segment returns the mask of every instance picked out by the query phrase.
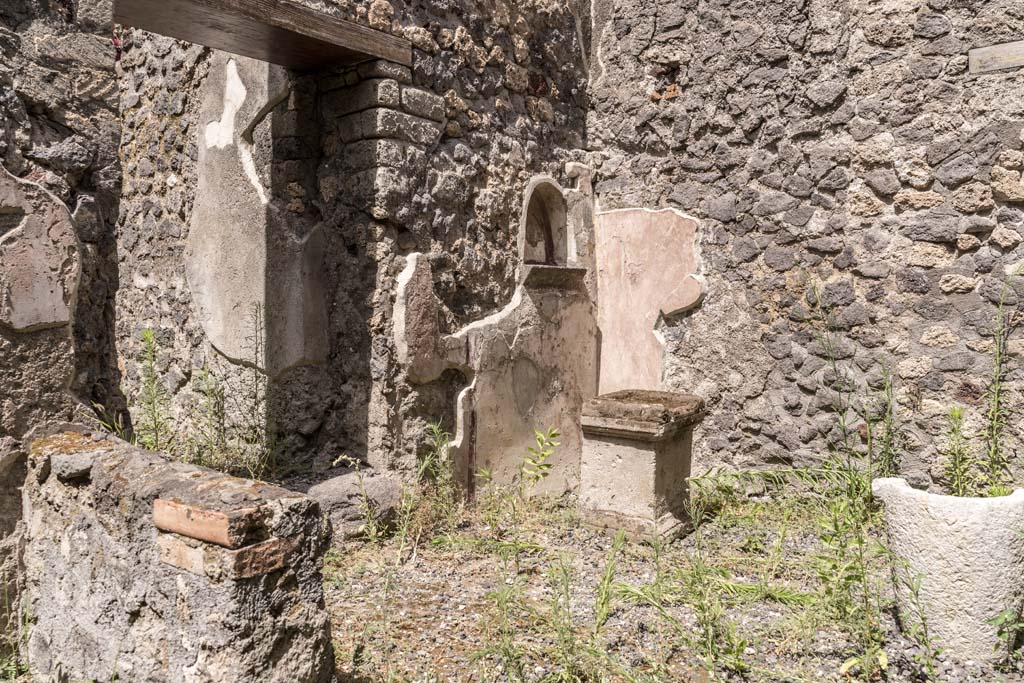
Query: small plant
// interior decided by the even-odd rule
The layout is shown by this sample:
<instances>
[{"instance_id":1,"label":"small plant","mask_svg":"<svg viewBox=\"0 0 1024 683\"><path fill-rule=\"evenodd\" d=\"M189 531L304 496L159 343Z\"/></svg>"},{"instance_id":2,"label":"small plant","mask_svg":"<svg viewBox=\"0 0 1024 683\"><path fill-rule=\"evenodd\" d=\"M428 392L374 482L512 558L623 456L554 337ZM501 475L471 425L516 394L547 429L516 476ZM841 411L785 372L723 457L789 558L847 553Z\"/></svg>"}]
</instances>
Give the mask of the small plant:
<instances>
[{"instance_id":1,"label":"small plant","mask_svg":"<svg viewBox=\"0 0 1024 683\"><path fill-rule=\"evenodd\" d=\"M169 397L157 369L158 347L154 331L146 328L142 333L143 350L141 368L141 388L139 396L140 416L136 431L137 440L144 448L154 451L173 451L173 430L169 415Z\"/></svg>"},{"instance_id":2,"label":"small plant","mask_svg":"<svg viewBox=\"0 0 1024 683\"><path fill-rule=\"evenodd\" d=\"M908 595L908 612L901 615L905 632L919 646L919 651L913 655L926 679L930 681L936 680L938 664L937 660L942 651L932 640L928 625L921 591L924 578L921 574L912 572L908 564L900 558L896 558L897 563L896 572L897 582L903 586Z\"/></svg>"},{"instance_id":3,"label":"small plant","mask_svg":"<svg viewBox=\"0 0 1024 683\"><path fill-rule=\"evenodd\" d=\"M888 667L888 656L878 643L872 642L864 652L850 657L840 666L839 671L841 675L847 676L858 670L866 680L879 680Z\"/></svg>"},{"instance_id":4,"label":"small plant","mask_svg":"<svg viewBox=\"0 0 1024 683\"><path fill-rule=\"evenodd\" d=\"M747 640L739 636L734 623L727 619L721 598L720 579L724 577L721 571L713 568L708 564L698 540L695 551L690 555L690 567L682 576L683 587L697 616L698 634L692 643L705 669L712 671L721 668L736 673L742 673L749 668L744 659L744 653L748 644Z\"/></svg>"},{"instance_id":5,"label":"small plant","mask_svg":"<svg viewBox=\"0 0 1024 683\"><path fill-rule=\"evenodd\" d=\"M997 308L993 336L992 368L985 395L986 405L985 417L986 421L983 434L984 454L982 463L988 487L1003 485L1008 463L1008 457L1006 453L1004 431L1009 416L1006 402L1007 350L1011 327L1004 306L1006 291L1005 286Z\"/></svg>"},{"instance_id":6,"label":"small plant","mask_svg":"<svg viewBox=\"0 0 1024 683\"><path fill-rule=\"evenodd\" d=\"M404 562L406 549L411 547L411 555L415 556L422 530L419 526L414 523L415 518L420 499L413 489L409 487L403 487L397 517L395 533L398 539L397 556L399 564Z\"/></svg>"},{"instance_id":7,"label":"small plant","mask_svg":"<svg viewBox=\"0 0 1024 683\"><path fill-rule=\"evenodd\" d=\"M883 369L883 388L881 398L881 405L882 411L880 428L881 432L878 441L878 455L876 471L876 476L887 477L897 476L904 445L904 436L899 424L896 413L896 402L894 396L892 376L888 369Z\"/></svg>"},{"instance_id":8,"label":"small plant","mask_svg":"<svg viewBox=\"0 0 1024 683\"><path fill-rule=\"evenodd\" d=\"M124 441L135 444L137 441L136 437L132 435L131 431L124 421L124 413L119 411L115 412L108 411L103 405L97 402L93 402L92 406L100 426L103 430L111 434Z\"/></svg>"},{"instance_id":9,"label":"small plant","mask_svg":"<svg viewBox=\"0 0 1024 683\"><path fill-rule=\"evenodd\" d=\"M235 412L238 416L236 458L240 467L253 479L262 479L276 471L277 442L275 429L269 413L269 379L264 366L266 353L265 322L262 308L258 303L253 305L250 321L251 331L246 340L250 355L250 361L241 378L241 390L235 398Z\"/></svg>"},{"instance_id":10,"label":"small plant","mask_svg":"<svg viewBox=\"0 0 1024 683\"><path fill-rule=\"evenodd\" d=\"M0 659L0 681L7 682L21 681L21 677L28 672L21 661L20 658L14 655Z\"/></svg>"},{"instance_id":11,"label":"small plant","mask_svg":"<svg viewBox=\"0 0 1024 683\"><path fill-rule=\"evenodd\" d=\"M859 487L851 485L851 489L829 497L820 520L821 530L819 537L822 549L818 557L818 574L823 586L822 607L856 639L858 651L846 660L840 669L840 673L846 675L857 670L867 680L879 677L887 667L889 658L882 647L883 637L878 592L873 588L869 561L875 550L869 534L873 512L870 499Z\"/></svg>"},{"instance_id":12,"label":"small plant","mask_svg":"<svg viewBox=\"0 0 1024 683\"><path fill-rule=\"evenodd\" d=\"M362 471L360 462L354 459L349 459L350 466L355 468L359 493L359 507L363 522L363 535L368 543L376 548L381 546L385 537L386 527L377 509L367 494L364 477Z\"/></svg>"},{"instance_id":13,"label":"small plant","mask_svg":"<svg viewBox=\"0 0 1024 683\"><path fill-rule=\"evenodd\" d=\"M996 627L998 640L995 651L1002 654L1004 664L1008 665L1021 656L1018 646L1022 637L1024 637L1024 621L1020 609L1014 608L1008 608L987 622Z\"/></svg>"},{"instance_id":14,"label":"small plant","mask_svg":"<svg viewBox=\"0 0 1024 683\"><path fill-rule=\"evenodd\" d=\"M511 553L506 552L501 554L501 570L499 587L487 595L488 599L492 600L495 608L493 623L494 634L493 643L474 654L473 660L478 661L493 657L499 661L502 670L512 683L527 683L526 654L517 639L516 614L524 610L522 590L517 571L513 570Z\"/></svg>"},{"instance_id":15,"label":"small plant","mask_svg":"<svg viewBox=\"0 0 1024 683\"><path fill-rule=\"evenodd\" d=\"M217 376L204 367L200 372L196 382L196 388L200 396L200 400L197 412L193 420L192 428L186 455L187 459L197 464L213 467L225 467L224 460L229 447L229 436L225 390L223 384Z\"/></svg>"},{"instance_id":16,"label":"small plant","mask_svg":"<svg viewBox=\"0 0 1024 683\"><path fill-rule=\"evenodd\" d=\"M20 610L16 600L12 599L10 591L12 580L6 574L0 578L3 583L3 609L4 621L3 635L0 635L0 681L7 682L13 682L25 680L29 670L20 653L27 647L29 634L29 618L27 600L21 603Z\"/></svg>"},{"instance_id":17,"label":"small plant","mask_svg":"<svg viewBox=\"0 0 1024 683\"><path fill-rule=\"evenodd\" d=\"M699 528L694 531L695 539L694 551L689 554L687 567L672 576L666 571L663 561L663 543L659 535L654 535L651 541L655 571L653 580L645 586L636 587L625 584L618 584L618 594L627 600L646 604L654 608L664 624L671 628L682 643L694 651L703 668L712 674L720 668L738 674L750 669L743 657L749 641L740 636L734 624L727 617L722 599L721 580L727 575L721 570L713 567L706 561L702 536ZM696 613L697 633L695 634L666 608L678 598L685 599ZM696 503L691 502L688 511L692 519L703 519L703 512Z\"/></svg>"},{"instance_id":18,"label":"small plant","mask_svg":"<svg viewBox=\"0 0 1024 683\"><path fill-rule=\"evenodd\" d=\"M587 679L582 658L584 650L575 630L570 603L573 578L571 568L565 555L560 555L556 563L549 571L549 583L552 589L552 595L547 620L554 633L554 645L551 658L558 664L558 670L543 678L543 683L584 683Z\"/></svg>"},{"instance_id":19,"label":"small plant","mask_svg":"<svg viewBox=\"0 0 1024 683\"><path fill-rule=\"evenodd\" d=\"M603 571L598 587L594 607L594 622L592 631L594 636L598 636L606 623L611 613L618 559L626 543L626 534L621 530L616 534Z\"/></svg>"},{"instance_id":20,"label":"small plant","mask_svg":"<svg viewBox=\"0 0 1024 683\"><path fill-rule=\"evenodd\" d=\"M523 482L528 483L531 490L548 476L553 465L549 460L561 443L556 440L561 435L556 428L551 428L545 433L535 429L536 446L528 448L528 453L524 458L520 470Z\"/></svg>"},{"instance_id":21,"label":"small plant","mask_svg":"<svg viewBox=\"0 0 1024 683\"><path fill-rule=\"evenodd\" d=\"M259 480L275 474L278 449L275 430L268 409L269 379L262 365L265 354L265 338L263 313L260 305L254 305L251 317L252 333L245 339L251 355L237 377L227 381L206 368L201 369L194 385L200 401L190 410L191 422L187 438L179 442L179 429L171 420L170 397L157 369L159 348L155 333L147 329L142 332L141 387L138 397L134 434L131 439L120 415L113 418L98 405L93 405L105 430L147 449L178 456L182 460Z\"/></svg>"},{"instance_id":22,"label":"small plant","mask_svg":"<svg viewBox=\"0 0 1024 683\"><path fill-rule=\"evenodd\" d=\"M943 471L952 495L963 497L977 495L978 479L974 472L975 461L970 455L966 440L963 431L963 425L964 413L962 408L956 406L950 410L946 441L945 453L946 463Z\"/></svg>"},{"instance_id":23,"label":"small plant","mask_svg":"<svg viewBox=\"0 0 1024 683\"><path fill-rule=\"evenodd\" d=\"M424 488L428 506L445 531L450 531L457 526L461 510L461 494L455 479L454 465L451 455L451 435L443 429L439 421L428 425L429 448L421 460L418 470L418 480Z\"/></svg>"}]
</instances>

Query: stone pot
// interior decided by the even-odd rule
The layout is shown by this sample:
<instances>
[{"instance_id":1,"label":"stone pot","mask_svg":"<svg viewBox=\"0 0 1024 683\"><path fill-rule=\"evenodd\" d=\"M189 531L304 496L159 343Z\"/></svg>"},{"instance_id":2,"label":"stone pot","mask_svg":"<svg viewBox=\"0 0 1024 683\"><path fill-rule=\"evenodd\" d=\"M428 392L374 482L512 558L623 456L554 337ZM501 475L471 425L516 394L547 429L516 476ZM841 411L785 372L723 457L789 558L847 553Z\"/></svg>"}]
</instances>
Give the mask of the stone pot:
<instances>
[{"instance_id":1,"label":"stone pot","mask_svg":"<svg viewBox=\"0 0 1024 683\"><path fill-rule=\"evenodd\" d=\"M874 496L883 503L889 548L910 566L893 570L921 576L920 603L933 641L955 659L996 662L1003 656L995 626L986 623L1008 608L1020 611L1024 602L1024 489L1019 489L1009 496L990 498L966 498L935 494L911 488L902 478L883 478L872 481ZM896 580L896 595L901 614L913 614L909 588Z\"/></svg>"}]
</instances>

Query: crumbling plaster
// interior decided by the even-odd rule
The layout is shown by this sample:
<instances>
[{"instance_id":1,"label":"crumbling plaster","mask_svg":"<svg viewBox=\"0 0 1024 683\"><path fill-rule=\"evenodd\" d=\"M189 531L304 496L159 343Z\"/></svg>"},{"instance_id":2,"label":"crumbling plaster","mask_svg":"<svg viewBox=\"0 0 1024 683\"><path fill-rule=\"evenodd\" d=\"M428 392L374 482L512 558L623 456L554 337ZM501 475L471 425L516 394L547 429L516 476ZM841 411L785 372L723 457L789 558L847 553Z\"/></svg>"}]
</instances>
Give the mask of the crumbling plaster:
<instances>
[{"instance_id":1,"label":"crumbling plaster","mask_svg":"<svg viewBox=\"0 0 1024 683\"><path fill-rule=\"evenodd\" d=\"M217 52L212 59L204 85L200 121L204 125L198 145L197 184L184 255L186 277L199 320L210 343L222 354L236 363L257 363L275 378L292 366L322 364L327 358L326 302L322 284L324 237L321 224L304 234L295 234L281 215L283 209L268 199L268 191L258 173L254 154L268 152L264 149L254 150L253 132L268 114L289 97L291 84L285 70L260 61ZM254 343L257 310L266 320L266 343L260 358Z\"/></svg>"}]
</instances>

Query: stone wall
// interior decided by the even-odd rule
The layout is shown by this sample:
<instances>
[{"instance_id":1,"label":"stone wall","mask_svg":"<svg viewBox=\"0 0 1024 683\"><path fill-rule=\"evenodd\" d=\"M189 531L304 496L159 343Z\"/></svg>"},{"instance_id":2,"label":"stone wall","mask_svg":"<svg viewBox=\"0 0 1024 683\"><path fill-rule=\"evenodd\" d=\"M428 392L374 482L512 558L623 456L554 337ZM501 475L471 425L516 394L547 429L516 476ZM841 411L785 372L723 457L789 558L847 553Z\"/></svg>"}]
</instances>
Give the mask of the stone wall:
<instances>
[{"instance_id":1,"label":"stone wall","mask_svg":"<svg viewBox=\"0 0 1024 683\"><path fill-rule=\"evenodd\" d=\"M13 0L0 3L0 520L0 581L8 598L0 608L0 619L5 627L8 607L15 604L14 578L21 506L20 489L25 476L25 434L51 421L66 422L87 403L118 404L118 374L114 361L112 292L117 283L111 227L116 216L120 186L119 131L113 49L101 2L47 3Z\"/></svg>"},{"instance_id":2,"label":"stone wall","mask_svg":"<svg viewBox=\"0 0 1024 683\"><path fill-rule=\"evenodd\" d=\"M518 262L516 244L524 190L531 176L544 171L563 181L564 163L584 145L585 101L585 57L574 15L564 4L544 2L467 2L455 7L446 2L391 3L376 0L348 5L349 17L408 38L414 45L414 66L387 76L412 88L396 108L415 117L396 142L355 142L334 158L363 159L362 150L372 151L356 178L374 178L371 201L339 194L325 217L342 228L350 275L339 303L352 300L359 308L345 315L350 326L344 344L358 353L349 359L348 383L360 408L348 410L347 420L367 437L366 449L374 463L407 468L413 454L426 443L424 428L429 420L442 419L454 431L454 398L467 379L451 371L432 384L411 386L399 370L392 341L391 318L397 279L408 253L425 253L434 273L435 290L442 303L443 331L450 333L501 308L511 299ZM322 188L343 183L344 169L331 160L332 133L324 130L325 160L320 173ZM347 119L338 118L338 135L345 139ZM361 81L372 80L370 73L357 74Z\"/></svg>"},{"instance_id":3,"label":"stone wall","mask_svg":"<svg viewBox=\"0 0 1024 683\"><path fill-rule=\"evenodd\" d=\"M410 39L415 49L412 69L381 63L304 75L266 69L255 124L231 131L251 138L253 172L266 194L249 228L265 231L258 297L265 319L263 358L246 358L244 298L220 333L205 297L222 286L234 264L206 262L195 228L211 225L196 192L217 173L200 169L202 135L226 110L203 110L211 93L223 99L225 58L203 48L138 32L127 35L117 98L102 2L44 12L28 1L3 6L4 164L13 174L38 181L72 209L83 256L77 320L74 391L114 413L140 391L141 330L156 331L159 370L179 425L193 424L205 369L234 381L254 362L270 371L268 418L280 433L281 451L296 469L325 471L343 454L403 469L422 445L424 424L439 417L454 428L454 398L467 379L453 369L427 385L409 384L395 360L390 321L396 280L411 252L429 258L446 334L500 309L511 299L518 260L515 239L527 179L545 171L568 186L563 170L570 159L594 164L598 210L675 208L697 218L705 304L665 322L660 331L669 346L664 385L707 397L710 417L696 437L697 465L805 462L820 457L836 434L825 354L817 335L827 317L841 341L837 352L860 380L877 390L884 366L893 368L909 449L908 472L926 480L948 405L966 403L971 430L979 425L994 315L1008 268L1020 261L1022 112L1020 79L1015 71L969 76L966 50L1018 37L1024 21L1009 1L822 0L761 5L699 1L648 4L625 0L570 4L375 0L311 6ZM252 243L223 230L221 242Z\"/></svg>"},{"instance_id":4,"label":"stone wall","mask_svg":"<svg viewBox=\"0 0 1024 683\"><path fill-rule=\"evenodd\" d=\"M203 367L205 360L200 348L202 335L191 311L191 297L185 282L184 241L197 180L195 170L197 154L196 119L198 85L205 79L209 51L199 46L190 46L162 37L141 38L137 32L130 32L120 71L121 150L125 175L116 235L120 286L116 293L116 348L119 364L124 370L123 385L129 404L135 404L141 383L139 368L142 330L153 329L158 346L157 369L171 395L185 387L193 367Z\"/></svg>"},{"instance_id":5,"label":"stone wall","mask_svg":"<svg viewBox=\"0 0 1024 683\"><path fill-rule=\"evenodd\" d=\"M303 331L275 321L275 302L265 298L267 354L282 335L325 333L326 353L271 374L268 406L287 464L322 472L344 454L382 466L408 467L424 440L426 422L442 418L454 430L454 397L466 379L451 371L432 384L412 388L395 361L390 322L396 280L408 253L423 252L431 259L447 332L499 309L511 298L517 263L515 244L523 191L530 176L545 171L557 176L584 143L584 53L572 12L554 3L481 3L453 11L447 2L408 3L396 9L379 0L371 4L328 10L411 39L415 49L412 69L374 61L352 69L291 76L288 92L253 130L253 162L268 192L268 214L278 210L283 221L267 235L291 231L319 234L316 252L305 271L319 271L319 281L304 288L326 313L326 323ZM137 31L123 62L124 151L126 178L118 240L122 289L118 293L118 354L125 371L125 392L135 398L140 388L141 330L154 329L161 348L158 367L170 393L178 422L189 423L197 400L196 381L204 367L229 377L245 359L215 343L185 266L195 221L200 137L213 119L201 106L217 55ZM266 265L267 294L283 291L280 263ZM210 267L210 280L231 277L226 268ZM276 310L290 310L294 302L277 301ZM237 327L227 336L242 344Z\"/></svg>"},{"instance_id":6,"label":"stone wall","mask_svg":"<svg viewBox=\"0 0 1024 683\"><path fill-rule=\"evenodd\" d=\"M26 537L24 563L26 593L27 661L37 680L191 681L323 683L332 679L334 666L328 617L323 602L321 566L331 533L316 503L302 494L173 462L100 433L68 431L33 442L25 493Z\"/></svg>"},{"instance_id":7,"label":"stone wall","mask_svg":"<svg viewBox=\"0 0 1024 683\"><path fill-rule=\"evenodd\" d=\"M16 0L0 6L0 163L13 175L39 184L63 202L74 215L76 233L82 249L82 284L75 324L76 369L73 390L86 403L118 404L118 374L112 353L113 327L112 295L117 283L112 227L117 215L121 180L118 146L120 131L114 49L111 43L109 21L102 0L46 4ZM17 436L22 431L6 421L2 428ZM18 344L30 343L24 336Z\"/></svg>"},{"instance_id":8,"label":"stone wall","mask_svg":"<svg viewBox=\"0 0 1024 683\"><path fill-rule=\"evenodd\" d=\"M825 319L831 321L841 365L874 391L883 385L882 367L891 367L909 451L903 467L912 478L927 483L950 406L966 405L970 432L980 428L996 305L1004 293L1011 309L1024 291L1006 276L1021 260L1024 187L1020 182L1024 89L1019 70L974 76L967 72L967 49L1022 38L1024 15L1014 1L820 0L766 3L695 0L669 3L605 0L595 3L588 143L599 152L595 180L600 210L634 206L677 208L697 217L708 296L702 307L663 326L671 352L664 371L667 386L693 392L709 400L709 417L697 434L695 466L806 463L822 459L836 434L827 355L818 338ZM1010 400L1019 411L1018 344L1011 343ZM1014 418L1007 427L1018 444L1020 421Z\"/></svg>"}]
</instances>

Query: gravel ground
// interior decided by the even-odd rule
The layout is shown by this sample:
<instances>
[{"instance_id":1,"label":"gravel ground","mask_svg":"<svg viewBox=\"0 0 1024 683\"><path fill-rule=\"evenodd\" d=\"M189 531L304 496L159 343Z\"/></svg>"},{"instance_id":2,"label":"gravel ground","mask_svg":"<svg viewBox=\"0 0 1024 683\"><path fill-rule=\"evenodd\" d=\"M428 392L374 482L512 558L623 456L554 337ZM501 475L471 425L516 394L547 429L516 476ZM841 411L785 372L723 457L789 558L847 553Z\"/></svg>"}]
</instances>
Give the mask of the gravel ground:
<instances>
[{"instance_id":1,"label":"gravel ground","mask_svg":"<svg viewBox=\"0 0 1024 683\"><path fill-rule=\"evenodd\" d=\"M379 545L356 541L332 550L325 569L326 596L333 623L338 669L342 683L369 683L384 680L419 682L516 681L501 670L500 658L489 652L505 639L523 653L528 682L539 681L560 671L559 651L581 652L589 643L602 652L599 669L607 681L841 681L840 665L856 651L855 639L839 624L831 623L815 598L822 592L814 558L821 552L814 507L807 499L748 500L725 508L687 538L657 548L647 543L628 542L617 558L616 583L643 589L664 576L664 615L648 604L627 599L620 590L611 602L611 614L596 639L592 639L596 599L612 545L611 537L580 525L570 501L538 506L517 525L486 525L478 511L467 511L460 526L449 534L402 544L394 537ZM730 583L749 587L736 597L716 588L724 611L721 623L734 625L737 638L747 641L741 656L748 670L740 674L722 671L710 677L696 652L677 634L698 635L700 616L678 587L690 575L698 557ZM901 683L925 680L914 662L915 645L898 633L890 606L881 615L889 665L886 680ZM551 616L557 590L550 574L563 558L570 571L570 602L575 638L559 650L559 633ZM940 656L938 681L1021 682L1021 672L1000 672L972 662L954 662ZM494 592L515 587L520 592L503 623ZM887 571L881 559L871 568L883 604L889 605ZM759 584L789 599L784 602L756 592ZM532 545L516 555L506 548L514 540ZM494 546L494 538L506 542L504 549Z\"/></svg>"}]
</instances>

